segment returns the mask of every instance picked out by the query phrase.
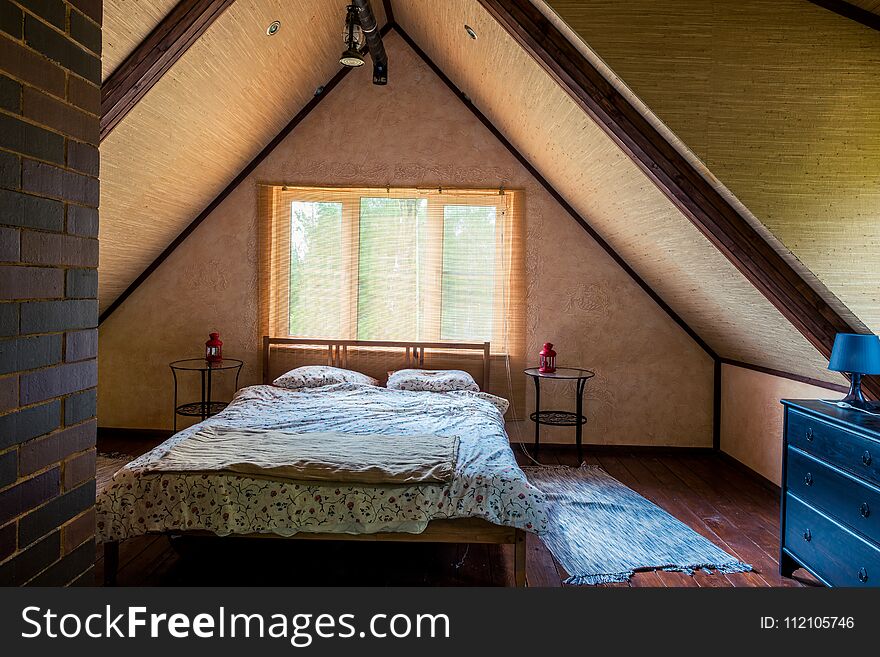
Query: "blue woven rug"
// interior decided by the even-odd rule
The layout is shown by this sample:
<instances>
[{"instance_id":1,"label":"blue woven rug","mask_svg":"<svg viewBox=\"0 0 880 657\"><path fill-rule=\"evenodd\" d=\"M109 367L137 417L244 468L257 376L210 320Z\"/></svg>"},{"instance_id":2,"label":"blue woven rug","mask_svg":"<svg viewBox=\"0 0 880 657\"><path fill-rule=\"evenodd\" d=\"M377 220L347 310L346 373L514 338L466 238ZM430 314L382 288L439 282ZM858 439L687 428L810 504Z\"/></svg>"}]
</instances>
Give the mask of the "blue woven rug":
<instances>
[{"instance_id":1,"label":"blue woven rug","mask_svg":"<svg viewBox=\"0 0 880 657\"><path fill-rule=\"evenodd\" d=\"M551 532L541 537L553 555L571 576L565 582L569 584L588 585L628 581L636 571L657 570L684 572L690 574L699 569L728 573L751 571L752 567L736 559L651 502L610 476L599 467L586 465L578 468L556 466L523 468L530 482L544 492L551 504Z\"/></svg>"}]
</instances>

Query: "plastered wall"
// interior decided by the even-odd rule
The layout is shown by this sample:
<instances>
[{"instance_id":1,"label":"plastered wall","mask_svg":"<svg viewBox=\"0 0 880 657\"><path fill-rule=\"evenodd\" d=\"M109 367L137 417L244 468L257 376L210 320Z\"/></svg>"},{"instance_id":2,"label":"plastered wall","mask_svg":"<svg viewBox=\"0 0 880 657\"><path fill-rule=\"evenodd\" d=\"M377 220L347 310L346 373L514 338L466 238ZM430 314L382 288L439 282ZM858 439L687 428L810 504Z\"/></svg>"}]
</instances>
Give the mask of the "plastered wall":
<instances>
[{"instance_id":1,"label":"plastered wall","mask_svg":"<svg viewBox=\"0 0 880 657\"><path fill-rule=\"evenodd\" d=\"M780 484L781 471L783 424L783 408L780 399L838 399L843 397L843 393L731 365L722 365L721 449L774 483Z\"/></svg>"}]
</instances>

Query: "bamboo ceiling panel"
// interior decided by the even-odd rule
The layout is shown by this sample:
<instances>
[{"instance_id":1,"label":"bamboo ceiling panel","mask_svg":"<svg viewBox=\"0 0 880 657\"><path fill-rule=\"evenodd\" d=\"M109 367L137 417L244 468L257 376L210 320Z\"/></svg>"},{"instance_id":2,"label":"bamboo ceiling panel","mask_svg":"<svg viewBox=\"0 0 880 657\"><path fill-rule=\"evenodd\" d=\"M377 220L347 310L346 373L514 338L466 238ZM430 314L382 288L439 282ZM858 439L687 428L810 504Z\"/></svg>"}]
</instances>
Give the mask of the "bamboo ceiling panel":
<instances>
[{"instance_id":1,"label":"bamboo ceiling panel","mask_svg":"<svg viewBox=\"0 0 880 657\"><path fill-rule=\"evenodd\" d=\"M102 162L99 302L103 311L227 185L312 97L316 89L337 72L346 0L236 0L163 77L101 144ZM266 36L266 27L274 20L281 20L282 28L275 36ZM384 23L384 14L377 8L379 22Z\"/></svg>"},{"instance_id":2,"label":"bamboo ceiling panel","mask_svg":"<svg viewBox=\"0 0 880 657\"><path fill-rule=\"evenodd\" d=\"M102 61L103 79L106 79L149 34L174 7L179 0L104 0L104 16L102 34Z\"/></svg>"},{"instance_id":3,"label":"bamboo ceiling panel","mask_svg":"<svg viewBox=\"0 0 880 657\"><path fill-rule=\"evenodd\" d=\"M663 299L721 356L839 383L839 376L826 370L827 362L650 181L617 146L475 0L448 0L442 3L429 3L418 0L395 0L395 18L440 67L492 122ZM462 25L473 26L479 38L470 40Z\"/></svg>"},{"instance_id":4,"label":"bamboo ceiling panel","mask_svg":"<svg viewBox=\"0 0 880 657\"><path fill-rule=\"evenodd\" d=\"M549 0L549 4L696 155L801 263L867 327L880 333L880 113L880 33L804 0L738 0L734 2L693 3L689 0L590 0ZM859 3L865 8L877 9L880 0Z\"/></svg>"}]
</instances>

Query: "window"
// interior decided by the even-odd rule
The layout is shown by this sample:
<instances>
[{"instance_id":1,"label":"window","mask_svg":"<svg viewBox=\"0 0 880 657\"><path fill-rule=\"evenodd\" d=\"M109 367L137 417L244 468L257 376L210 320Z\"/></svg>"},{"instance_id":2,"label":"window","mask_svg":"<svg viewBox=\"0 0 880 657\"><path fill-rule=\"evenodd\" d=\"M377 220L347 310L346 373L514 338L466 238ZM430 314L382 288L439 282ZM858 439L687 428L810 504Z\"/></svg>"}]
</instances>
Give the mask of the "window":
<instances>
[{"instance_id":1,"label":"window","mask_svg":"<svg viewBox=\"0 0 880 657\"><path fill-rule=\"evenodd\" d=\"M495 353L509 353L521 338L523 261L520 236L520 192L502 190L344 189L267 186L263 188L265 222L263 263L266 335L361 340L491 342Z\"/></svg>"}]
</instances>

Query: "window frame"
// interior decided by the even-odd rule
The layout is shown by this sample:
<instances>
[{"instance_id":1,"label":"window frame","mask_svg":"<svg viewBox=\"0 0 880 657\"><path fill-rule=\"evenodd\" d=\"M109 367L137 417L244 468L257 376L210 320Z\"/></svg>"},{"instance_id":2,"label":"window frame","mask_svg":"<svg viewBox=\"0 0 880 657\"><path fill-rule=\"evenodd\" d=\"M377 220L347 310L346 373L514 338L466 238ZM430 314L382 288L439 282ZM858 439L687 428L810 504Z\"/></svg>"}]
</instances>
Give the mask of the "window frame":
<instances>
[{"instance_id":1,"label":"window frame","mask_svg":"<svg viewBox=\"0 0 880 657\"><path fill-rule=\"evenodd\" d=\"M442 340L443 275L444 206L480 206L497 208L495 238L495 273L492 316L492 335L488 338L471 338L480 341L487 339L493 344L493 353L505 353L511 349L511 338L505 325L510 307L510 281L503 278L514 276L513 267L519 267L518 277L524 276L524 262L514 263L514 242L519 241L514 232L521 229L520 212L521 194L518 190L490 189L386 187L382 188L348 187L266 186L266 214L270 215L270 224L263 242L270 261L263 266L268 268L268 289L264 291L264 298L274 306L274 313L263 312L267 334L279 337L319 337L331 339L358 339L358 319L360 264L360 214L362 198L427 199L429 253L436 276L428 275L427 279L436 283L423 288L427 295L423 319L426 332L421 335L401 338L405 340L439 342L460 342L461 338ZM337 203L342 204L344 282L343 289L347 294L348 313L343 324L343 335L299 336L290 334L290 308L291 208L294 201ZM285 258L287 263L287 275L280 271Z\"/></svg>"}]
</instances>

